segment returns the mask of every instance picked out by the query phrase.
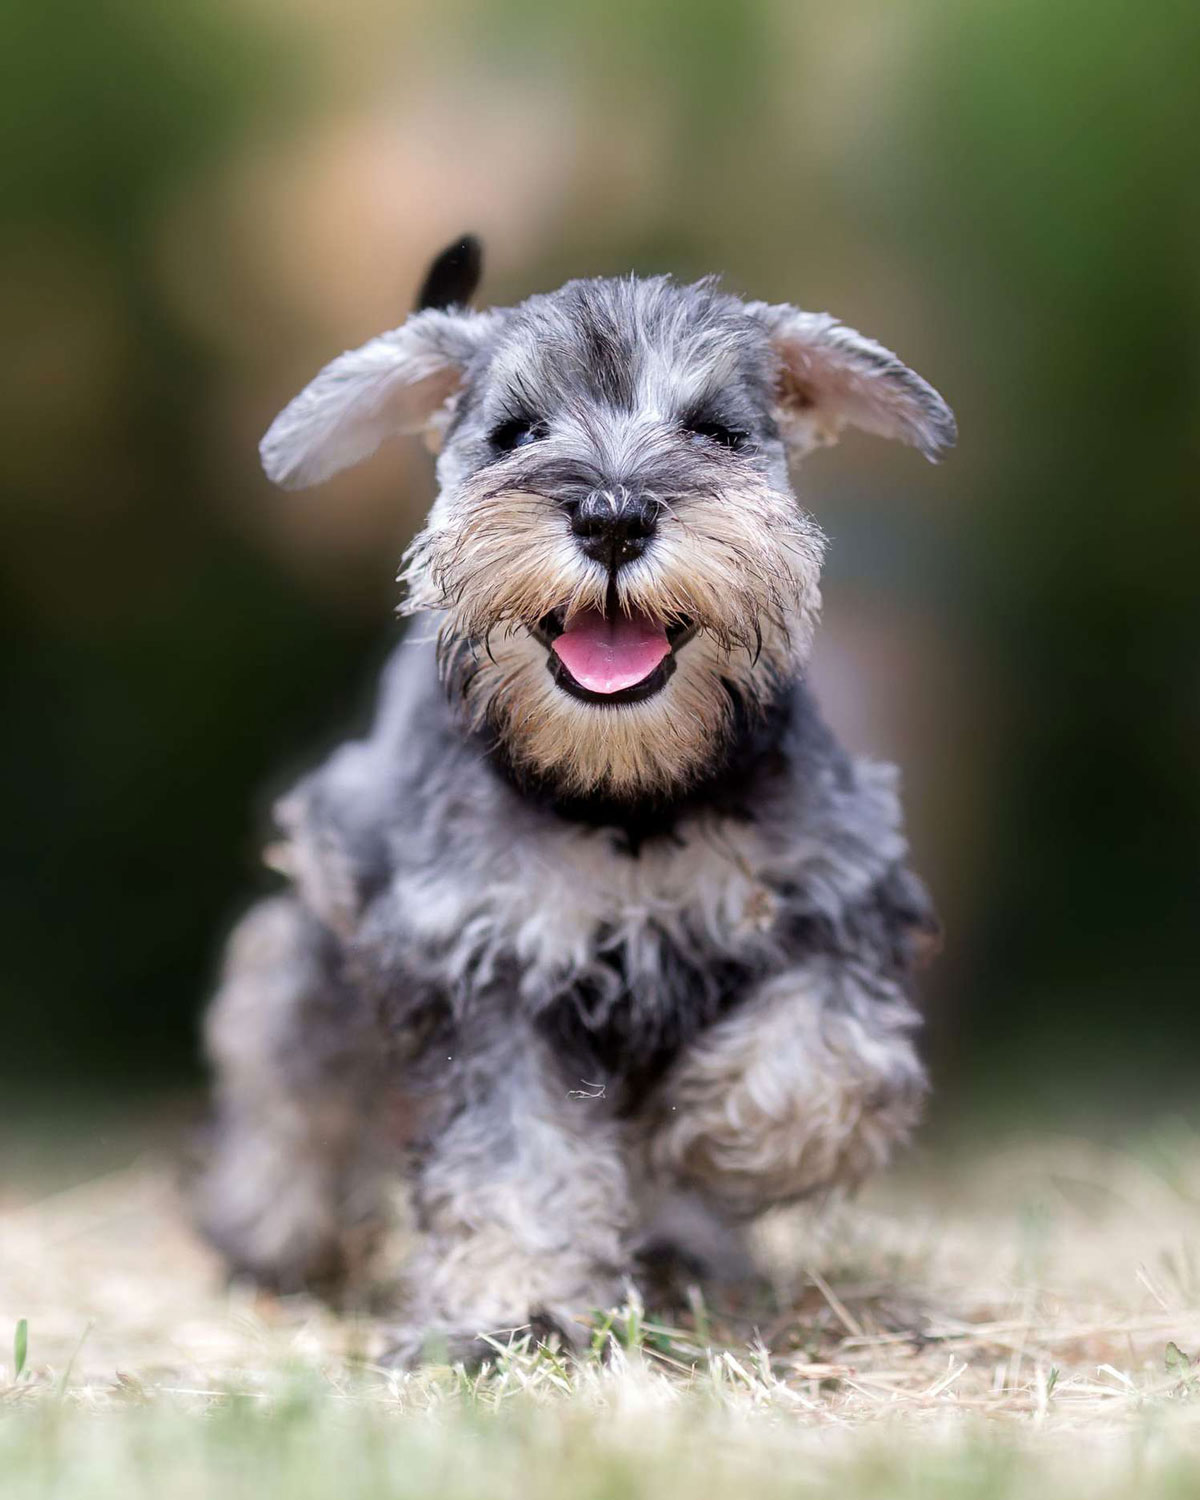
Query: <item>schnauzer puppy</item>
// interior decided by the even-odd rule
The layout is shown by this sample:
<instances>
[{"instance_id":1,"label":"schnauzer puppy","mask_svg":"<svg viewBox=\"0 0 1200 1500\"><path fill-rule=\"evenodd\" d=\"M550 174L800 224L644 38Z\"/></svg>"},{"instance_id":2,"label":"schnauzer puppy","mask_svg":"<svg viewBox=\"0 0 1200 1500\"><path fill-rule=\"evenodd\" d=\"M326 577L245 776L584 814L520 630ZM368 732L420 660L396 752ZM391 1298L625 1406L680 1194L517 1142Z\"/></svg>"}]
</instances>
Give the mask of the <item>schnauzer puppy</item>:
<instances>
[{"instance_id":1,"label":"schnauzer puppy","mask_svg":"<svg viewBox=\"0 0 1200 1500\"><path fill-rule=\"evenodd\" d=\"M739 299L710 280L683 287L666 277L576 281L508 309L469 311L480 255L468 239L435 262L417 311L399 327L336 359L278 416L261 445L266 474L283 486L310 486L368 458L388 436L421 432L438 451L439 495L402 571L416 625L389 661L371 733L344 746L281 801L271 861L291 883L250 911L234 933L206 1035L216 1070L217 1125L199 1190L201 1221L234 1268L282 1289L323 1284L362 1265L392 1188L404 1183L417 1229L397 1347L466 1349L478 1335L530 1324L577 1338L588 1311L620 1301L642 1250L664 1243L701 1265L762 1209L858 1181L911 1132L925 1093L909 981L935 923L922 885L908 869L893 768L850 758L822 723L802 679L818 606L823 537L789 488L788 463L852 425L912 444L931 458L956 435L948 405L893 354L827 315Z\"/></svg>"}]
</instances>

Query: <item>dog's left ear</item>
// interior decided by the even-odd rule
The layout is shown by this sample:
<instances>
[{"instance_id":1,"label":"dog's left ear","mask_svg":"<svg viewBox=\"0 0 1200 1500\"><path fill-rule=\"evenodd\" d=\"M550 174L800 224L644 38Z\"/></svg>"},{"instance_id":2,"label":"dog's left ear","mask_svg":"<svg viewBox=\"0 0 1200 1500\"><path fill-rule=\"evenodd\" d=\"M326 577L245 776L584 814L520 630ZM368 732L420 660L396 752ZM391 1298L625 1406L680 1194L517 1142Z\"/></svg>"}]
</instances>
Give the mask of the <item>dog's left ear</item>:
<instances>
[{"instance_id":1,"label":"dog's left ear","mask_svg":"<svg viewBox=\"0 0 1200 1500\"><path fill-rule=\"evenodd\" d=\"M431 308L413 314L404 324L333 360L276 418L260 443L260 456L268 477L285 488L302 488L321 482L369 457L390 436L424 431L435 443L470 363L493 336L501 320L500 313Z\"/></svg>"},{"instance_id":2,"label":"dog's left ear","mask_svg":"<svg viewBox=\"0 0 1200 1500\"><path fill-rule=\"evenodd\" d=\"M850 424L880 436L897 439L919 448L930 461L936 461L940 450L955 444L956 424L950 408L937 391L887 349L824 313L805 312L788 305L755 303L747 309L766 326L777 359L776 388L777 416L784 441L797 456L837 440L844 425Z\"/></svg>"}]
</instances>

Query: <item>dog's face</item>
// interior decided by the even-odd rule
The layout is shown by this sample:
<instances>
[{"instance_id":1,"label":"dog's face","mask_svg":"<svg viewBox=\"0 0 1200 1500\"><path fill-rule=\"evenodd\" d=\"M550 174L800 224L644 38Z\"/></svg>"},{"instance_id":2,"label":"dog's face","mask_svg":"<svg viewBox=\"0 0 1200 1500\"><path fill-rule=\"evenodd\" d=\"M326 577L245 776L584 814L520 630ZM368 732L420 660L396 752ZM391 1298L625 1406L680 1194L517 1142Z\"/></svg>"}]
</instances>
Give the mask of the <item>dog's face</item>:
<instances>
[{"instance_id":1,"label":"dog's face","mask_svg":"<svg viewBox=\"0 0 1200 1500\"><path fill-rule=\"evenodd\" d=\"M438 498L406 561L410 611L438 611L443 671L471 721L497 734L510 761L567 792L631 798L677 790L721 763L733 726L765 708L804 662L818 606L822 536L788 486L788 459L835 437L846 422L913 443L931 457L954 437L953 417L936 392L885 350L825 315L742 301L707 283L681 288L666 278L577 281L508 310L429 309L329 366L278 418L262 443L266 471L281 484L312 484L367 456L391 433L423 429L440 446Z\"/></svg>"}]
</instances>

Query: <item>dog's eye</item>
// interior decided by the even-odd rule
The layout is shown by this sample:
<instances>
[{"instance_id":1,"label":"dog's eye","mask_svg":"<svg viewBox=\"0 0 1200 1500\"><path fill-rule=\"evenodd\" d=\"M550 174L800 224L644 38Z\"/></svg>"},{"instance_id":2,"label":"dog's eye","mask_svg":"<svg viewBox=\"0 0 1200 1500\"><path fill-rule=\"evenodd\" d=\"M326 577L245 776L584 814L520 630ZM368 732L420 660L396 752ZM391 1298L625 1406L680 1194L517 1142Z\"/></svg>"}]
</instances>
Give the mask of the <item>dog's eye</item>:
<instances>
[{"instance_id":1,"label":"dog's eye","mask_svg":"<svg viewBox=\"0 0 1200 1500\"><path fill-rule=\"evenodd\" d=\"M720 422L699 418L688 418L684 424L685 429L690 435L715 442L734 452L742 451L749 441L749 434L744 431L731 428Z\"/></svg>"},{"instance_id":2,"label":"dog's eye","mask_svg":"<svg viewBox=\"0 0 1200 1500\"><path fill-rule=\"evenodd\" d=\"M534 418L522 417L509 419L496 427L490 435L490 441L493 447L502 452L510 452L534 442L545 436L545 425Z\"/></svg>"}]
</instances>

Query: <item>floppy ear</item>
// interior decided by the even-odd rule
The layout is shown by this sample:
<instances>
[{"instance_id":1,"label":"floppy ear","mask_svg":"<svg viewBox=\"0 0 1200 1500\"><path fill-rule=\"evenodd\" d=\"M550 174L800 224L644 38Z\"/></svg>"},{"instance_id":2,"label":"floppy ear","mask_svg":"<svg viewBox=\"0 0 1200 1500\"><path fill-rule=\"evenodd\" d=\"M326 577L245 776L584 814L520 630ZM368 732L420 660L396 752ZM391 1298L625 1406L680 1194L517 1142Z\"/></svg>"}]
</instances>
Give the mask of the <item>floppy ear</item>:
<instances>
[{"instance_id":1,"label":"floppy ear","mask_svg":"<svg viewBox=\"0 0 1200 1500\"><path fill-rule=\"evenodd\" d=\"M784 440L797 455L837 440L844 425L850 424L880 436L898 439L920 449L933 462L941 449L955 444L956 426L952 411L937 391L888 350L824 313L805 312L788 305L751 304L750 312L766 325L777 360L777 415Z\"/></svg>"},{"instance_id":2,"label":"floppy ear","mask_svg":"<svg viewBox=\"0 0 1200 1500\"><path fill-rule=\"evenodd\" d=\"M493 335L500 322L500 314L430 309L413 314L404 324L333 360L274 420L260 444L261 461L269 478L287 489L315 485L369 457L389 436L426 430L436 434L448 403L461 387L467 365Z\"/></svg>"}]
</instances>

